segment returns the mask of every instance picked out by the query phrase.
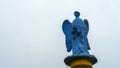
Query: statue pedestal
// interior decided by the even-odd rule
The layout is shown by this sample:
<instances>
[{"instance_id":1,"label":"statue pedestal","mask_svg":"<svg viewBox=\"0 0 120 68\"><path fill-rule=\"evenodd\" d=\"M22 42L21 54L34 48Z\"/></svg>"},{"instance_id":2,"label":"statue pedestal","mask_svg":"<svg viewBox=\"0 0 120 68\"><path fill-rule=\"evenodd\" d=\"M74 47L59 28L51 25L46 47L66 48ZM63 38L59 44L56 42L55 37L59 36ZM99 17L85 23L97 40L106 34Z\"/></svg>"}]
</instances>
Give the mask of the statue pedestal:
<instances>
[{"instance_id":1,"label":"statue pedestal","mask_svg":"<svg viewBox=\"0 0 120 68\"><path fill-rule=\"evenodd\" d=\"M69 56L64 59L65 64L71 67L72 68L92 68L92 65L96 63L97 63L97 61L96 57L92 55L88 56L84 55L72 55L74 56Z\"/></svg>"}]
</instances>

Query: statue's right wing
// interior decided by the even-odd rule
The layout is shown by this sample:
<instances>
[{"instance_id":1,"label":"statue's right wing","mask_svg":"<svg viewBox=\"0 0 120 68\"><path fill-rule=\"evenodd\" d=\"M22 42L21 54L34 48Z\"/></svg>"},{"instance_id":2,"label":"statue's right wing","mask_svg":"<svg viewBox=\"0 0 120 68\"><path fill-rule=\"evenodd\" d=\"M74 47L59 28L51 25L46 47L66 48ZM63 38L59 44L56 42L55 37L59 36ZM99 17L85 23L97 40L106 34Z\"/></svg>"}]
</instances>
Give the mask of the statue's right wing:
<instances>
[{"instance_id":1,"label":"statue's right wing","mask_svg":"<svg viewBox=\"0 0 120 68\"><path fill-rule=\"evenodd\" d=\"M65 34L66 44L67 51L70 52L72 48L72 39L71 32L72 24L68 21L70 20L65 20L62 25L62 29L64 34Z\"/></svg>"}]
</instances>

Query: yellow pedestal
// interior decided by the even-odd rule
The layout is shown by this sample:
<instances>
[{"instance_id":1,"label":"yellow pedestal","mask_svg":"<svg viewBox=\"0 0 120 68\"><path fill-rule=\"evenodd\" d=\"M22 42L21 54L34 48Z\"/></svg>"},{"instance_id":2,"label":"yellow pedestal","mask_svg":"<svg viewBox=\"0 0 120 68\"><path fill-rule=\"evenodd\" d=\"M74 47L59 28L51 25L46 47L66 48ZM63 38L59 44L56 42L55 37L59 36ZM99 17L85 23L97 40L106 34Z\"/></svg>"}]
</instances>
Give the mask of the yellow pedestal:
<instances>
[{"instance_id":1,"label":"yellow pedestal","mask_svg":"<svg viewBox=\"0 0 120 68\"><path fill-rule=\"evenodd\" d=\"M64 59L65 64L71 67L72 68L92 68L92 64L93 66L96 62L97 64L97 58L95 56L91 55L87 56L85 55L71 55L73 56L69 56Z\"/></svg>"},{"instance_id":2,"label":"yellow pedestal","mask_svg":"<svg viewBox=\"0 0 120 68\"><path fill-rule=\"evenodd\" d=\"M92 63L89 61L85 59L80 59L82 60L78 60L71 62L70 68L71 67L72 68L92 68Z\"/></svg>"}]
</instances>

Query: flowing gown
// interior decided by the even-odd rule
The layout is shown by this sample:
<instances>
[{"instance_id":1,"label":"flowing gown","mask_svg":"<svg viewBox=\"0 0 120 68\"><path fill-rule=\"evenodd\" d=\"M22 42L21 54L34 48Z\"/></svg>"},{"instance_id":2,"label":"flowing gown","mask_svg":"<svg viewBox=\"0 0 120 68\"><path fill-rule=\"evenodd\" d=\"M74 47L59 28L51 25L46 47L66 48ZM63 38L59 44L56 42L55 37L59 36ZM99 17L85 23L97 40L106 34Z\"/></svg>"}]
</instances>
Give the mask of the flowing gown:
<instances>
[{"instance_id":1,"label":"flowing gown","mask_svg":"<svg viewBox=\"0 0 120 68\"><path fill-rule=\"evenodd\" d=\"M72 34L72 50L73 50L73 55L89 55L88 48L87 48L87 44L86 44L87 42L86 42L86 38L87 38L87 32L89 31L87 29L86 27L87 27L84 23L80 18L77 18L73 21L73 23L72 23L72 28L76 27L77 28L77 32L74 33L74 34ZM73 31L73 30L72 30ZM88 40L87 40L88 41Z\"/></svg>"}]
</instances>

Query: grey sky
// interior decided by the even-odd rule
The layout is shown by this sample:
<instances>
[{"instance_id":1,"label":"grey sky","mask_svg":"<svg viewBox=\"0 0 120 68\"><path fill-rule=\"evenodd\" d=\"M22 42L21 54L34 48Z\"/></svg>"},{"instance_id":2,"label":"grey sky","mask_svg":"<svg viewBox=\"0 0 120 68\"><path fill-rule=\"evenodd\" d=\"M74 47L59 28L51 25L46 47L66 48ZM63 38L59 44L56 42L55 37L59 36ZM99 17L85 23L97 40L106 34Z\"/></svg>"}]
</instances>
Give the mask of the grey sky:
<instances>
[{"instance_id":1,"label":"grey sky","mask_svg":"<svg viewBox=\"0 0 120 68\"><path fill-rule=\"evenodd\" d=\"M91 48L90 53L95 55L98 59L99 60L97 64L93 66L95 67L93 68L120 68L120 52L119 54L120 48L120 29L120 13L119 15L120 9L119 10L120 5L120 1L118 0L0 0L0 68L68 68L63 62L64 58L71 53L67 53L66 50L64 42L64 34L62 33L61 26L64 19L68 19L72 22L74 18L73 13L76 9L77 10L81 12L81 18L83 19L87 18L90 24L90 28L89 35L88 35Z\"/></svg>"}]
</instances>

